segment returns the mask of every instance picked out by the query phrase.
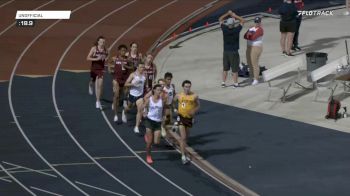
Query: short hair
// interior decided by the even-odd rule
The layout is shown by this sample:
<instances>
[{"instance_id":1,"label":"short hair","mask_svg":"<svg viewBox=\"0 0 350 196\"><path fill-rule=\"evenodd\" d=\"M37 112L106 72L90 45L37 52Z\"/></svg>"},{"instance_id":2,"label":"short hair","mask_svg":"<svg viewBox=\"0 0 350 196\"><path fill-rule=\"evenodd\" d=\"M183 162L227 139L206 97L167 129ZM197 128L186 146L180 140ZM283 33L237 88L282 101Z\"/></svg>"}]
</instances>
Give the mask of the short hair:
<instances>
[{"instance_id":1,"label":"short hair","mask_svg":"<svg viewBox=\"0 0 350 196\"><path fill-rule=\"evenodd\" d=\"M165 79L161 78L159 79L158 79L157 83L161 82L161 81L165 83Z\"/></svg>"},{"instance_id":2,"label":"short hair","mask_svg":"<svg viewBox=\"0 0 350 196\"><path fill-rule=\"evenodd\" d=\"M121 50L122 48L127 49L127 46L125 44L121 44L118 46L118 50Z\"/></svg>"},{"instance_id":3,"label":"short hair","mask_svg":"<svg viewBox=\"0 0 350 196\"><path fill-rule=\"evenodd\" d=\"M173 77L172 73L168 72L167 72L164 74L164 78L169 78L167 77L173 78Z\"/></svg>"},{"instance_id":4,"label":"short hair","mask_svg":"<svg viewBox=\"0 0 350 196\"><path fill-rule=\"evenodd\" d=\"M137 47L139 45L135 42L131 42L130 45L130 49L134 43L135 44L136 44Z\"/></svg>"},{"instance_id":5,"label":"short hair","mask_svg":"<svg viewBox=\"0 0 350 196\"><path fill-rule=\"evenodd\" d=\"M136 67L140 67L138 66L142 64L143 65L145 65L145 62L142 60L138 60L136 63Z\"/></svg>"},{"instance_id":6,"label":"short hair","mask_svg":"<svg viewBox=\"0 0 350 196\"><path fill-rule=\"evenodd\" d=\"M152 91L152 95L154 95L154 90L159 87L161 88L162 86L159 84L157 84L153 86Z\"/></svg>"},{"instance_id":7,"label":"short hair","mask_svg":"<svg viewBox=\"0 0 350 196\"><path fill-rule=\"evenodd\" d=\"M186 86L184 85L186 84L190 84L191 86L191 81L187 80L184 80L182 83L182 87Z\"/></svg>"}]
</instances>

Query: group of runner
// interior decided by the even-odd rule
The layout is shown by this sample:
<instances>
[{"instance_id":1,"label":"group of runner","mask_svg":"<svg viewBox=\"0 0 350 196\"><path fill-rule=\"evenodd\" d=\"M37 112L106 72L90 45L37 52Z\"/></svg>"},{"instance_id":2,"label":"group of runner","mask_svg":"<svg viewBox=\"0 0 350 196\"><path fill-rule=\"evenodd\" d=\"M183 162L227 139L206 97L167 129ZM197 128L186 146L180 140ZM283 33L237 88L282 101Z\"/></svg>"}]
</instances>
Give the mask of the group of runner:
<instances>
[{"instance_id":1,"label":"group of runner","mask_svg":"<svg viewBox=\"0 0 350 196\"><path fill-rule=\"evenodd\" d=\"M122 44L117 47L117 55L109 58L109 51L106 49L105 38L100 35L88 53L87 60L91 62L91 66L89 88L89 94L93 95L95 88L96 102L96 109L102 109L101 100L103 85L103 79L105 71L105 65L108 65L108 73L112 74L113 78L113 98L112 109L114 112L114 122L118 122L118 112L122 107L122 113L121 118L123 123L128 123L127 113L135 106L137 110L134 132L139 133L139 127L142 120L146 128L146 132L144 136L146 144L146 160L149 164L153 163L151 152L152 144L159 144L161 136L166 137L166 126L173 124L173 112L179 115L174 124L178 125L180 136L180 141L181 159L183 164L187 163L189 159L185 152L186 142L189 132L189 130L192 126L194 114L199 110L200 105L199 100L197 95L191 91L191 81L185 80L182 84L183 92L175 94L175 86L172 82L173 75L169 72L165 73L164 78L161 78L156 81L157 75L157 69L154 63L152 54L146 54L144 57L138 50L138 46L136 42L131 43L129 52L127 46ZM123 99L123 106L118 105Z\"/></svg>"}]
</instances>

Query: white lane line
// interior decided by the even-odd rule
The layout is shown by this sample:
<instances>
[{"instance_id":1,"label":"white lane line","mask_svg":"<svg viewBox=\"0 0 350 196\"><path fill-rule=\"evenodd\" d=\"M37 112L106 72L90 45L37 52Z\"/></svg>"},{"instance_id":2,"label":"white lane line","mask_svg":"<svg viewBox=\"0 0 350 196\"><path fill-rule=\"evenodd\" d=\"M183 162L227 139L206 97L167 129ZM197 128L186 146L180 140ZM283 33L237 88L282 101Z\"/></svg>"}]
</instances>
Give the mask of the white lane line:
<instances>
[{"instance_id":1,"label":"white lane line","mask_svg":"<svg viewBox=\"0 0 350 196\"><path fill-rule=\"evenodd\" d=\"M35 194L24 185L17 179L5 169L2 165L3 164L0 164L0 168L14 181L29 193L34 196L36 196L36 194Z\"/></svg>"},{"instance_id":2,"label":"white lane line","mask_svg":"<svg viewBox=\"0 0 350 196\"><path fill-rule=\"evenodd\" d=\"M147 163L130 147L120 136L111 124L108 119L104 111L102 110L101 109L101 114L102 114L106 122L109 126L110 128L116 136L128 149L128 150L136 156L137 156L140 161L155 173L168 182L183 192L188 195L193 195L187 191L169 179L158 171L152 167ZM147 15L138 21L125 31L122 35L117 38L109 48L109 50L126 34L136 26L143 21L152 15L170 5L178 1L176 0L175 0L161 7Z\"/></svg>"},{"instance_id":3,"label":"white lane line","mask_svg":"<svg viewBox=\"0 0 350 196\"><path fill-rule=\"evenodd\" d=\"M11 183L13 181L9 180L8 180L4 178L0 177L0 181L1 180Z\"/></svg>"},{"instance_id":4,"label":"white lane line","mask_svg":"<svg viewBox=\"0 0 350 196\"><path fill-rule=\"evenodd\" d=\"M130 187L121 180L115 176L111 173L94 159L81 145L76 139L70 131L66 124L65 123L60 113L57 105L56 96L56 80L58 71L61 64L64 58L70 49L82 36L96 25L108 17L123 9L128 6L137 1L138 0L134 0L114 10L103 17L88 27L77 36L70 44L66 49L59 60L53 77L52 88L52 97L55 109L58 116L60 120L62 125L65 129L67 133L76 144L86 156L88 156L99 168L116 181L118 182L126 188L136 195L142 195Z\"/></svg>"},{"instance_id":5,"label":"white lane line","mask_svg":"<svg viewBox=\"0 0 350 196\"><path fill-rule=\"evenodd\" d=\"M118 37L111 45L108 49L108 50L112 50L110 49L123 37L131 30L140 23L142 22L149 17L165 8L172 4L176 3L179 0L174 0L165 5L155 10L142 18L131 26Z\"/></svg>"},{"instance_id":6,"label":"white lane line","mask_svg":"<svg viewBox=\"0 0 350 196\"><path fill-rule=\"evenodd\" d=\"M0 4L0 8L1 8L15 1L13 0L9 0L11 1L6 2L1 5Z\"/></svg>"},{"instance_id":7,"label":"white lane line","mask_svg":"<svg viewBox=\"0 0 350 196\"><path fill-rule=\"evenodd\" d=\"M95 165L95 163L91 162L84 162L80 163L64 163L50 164L55 167L64 166L73 166L88 165Z\"/></svg>"},{"instance_id":8,"label":"white lane line","mask_svg":"<svg viewBox=\"0 0 350 196\"><path fill-rule=\"evenodd\" d=\"M47 173L37 170L36 170L26 167L14 164L8 162L2 161L4 163L8 165L20 167L26 169L26 170L38 173L49 176L57 178L57 176L52 174Z\"/></svg>"},{"instance_id":9,"label":"white lane line","mask_svg":"<svg viewBox=\"0 0 350 196\"><path fill-rule=\"evenodd\" d=\"M15 170L20 168L22 167L15 166L17 167L9 168L6 170L9 171ZM2 171L1 169L0 172Z\"/></svg>"},{"instance_id":10,"label":"white lane line","mask_svg":"<svg viewBox=\"0 0 350 196\"><path fill-rule=\"evenodd\" d=\"M152 149L152 153L167 153L176 152L177 154L177 151L175 150L157 150L153 151ZM140 154L146 153L146 151L135 151L135 153Z\"/></svg>"},{"instance_id":11,"label":"white lane line","mask_svg":"<svg viewBox=\"0 0 350 196\"><path fill-rule=\"evenodd\" d=\"M116 195L121 196L127 196L119 193L114 192L101 188L95 186L89 185L88 184L77 181L75 181L76 183L87 187L99 190L105 192Z\"/></svg>"},{"instance_id":12,"label":"white lane line","mask_svg":"<svg viewBox=\"0 0 350 196\"><path fill-rule=\"evenodd\" d=\"M14 22L1 32L0 31L0 36L10 29L11 28L16 25L16 22ZM56 0L52 0L48 2L47 2L42 5L41 5L38 7L32 10L37 10L55 1Z\"/></svg>"},{"instance_id":13,"label":"white lane line","mask_svg":"<svg viewBox=\"0 0 350 196\"><path fill-rule=\"evenodd\" d=\"M30 173L34 171L30 171L26 169L23 170L14 171L10 171L8 172L12 174L19 173ZM36 171L46 172L50 172L54 171L51 169L41 169L43 170L38 170ZM5 176L6 177L2 176L2 178L9 178Z\"/></svg>"},{"instance_id":14,"label":"white lane line","mask_svg":"<svg viewBox=\"0 0 350 196\"><path fill-rule=\"evenodd\" d=\"M42 155L36 148L34 145L27 136L25 132L23 130L17 118L13 107L12 98L12 88L14 76L17 68L20 62L25 54L34 43L45 33L54 26L62 20L57 20L57 21L50 25L32 40L23 51L17 60L12 72L11 75L9 82L8 93L9 104L12 115L15 122L24 139L26 140L28 144L40 158L43 161L54 171L62 178L68 183L74 187L74 188L80 192L85 195L89 195L86 193L77 186L52 166L50 164ZM85 7L96 1L97 0L92 0L88 2L73 10L72 13L73 13L84 7Z\"/></svg>"},{"instance_id":15,"label":"white lane line","mask_svg":"<svg viewBox=\"0 0 350 196\"><path fill-rule=\"evenodd\" d=\"M107 157L109 156L106 156L102 157L92 157L96 160L105 159L123 159L136 158L136 156L115 156Z\"/></svg>"},{"instance_id":16,"label":"white lane line","mask_svg":"<svg viewBox=\"0 0 350 196\"><path fill-rule=\"evenodd\" d=\"M42 189L36 187L30 186L30 188L44 193L57 196L63 196L63 195L51 192L52 191L49 191Z\"/></svg>"}]
</instances>

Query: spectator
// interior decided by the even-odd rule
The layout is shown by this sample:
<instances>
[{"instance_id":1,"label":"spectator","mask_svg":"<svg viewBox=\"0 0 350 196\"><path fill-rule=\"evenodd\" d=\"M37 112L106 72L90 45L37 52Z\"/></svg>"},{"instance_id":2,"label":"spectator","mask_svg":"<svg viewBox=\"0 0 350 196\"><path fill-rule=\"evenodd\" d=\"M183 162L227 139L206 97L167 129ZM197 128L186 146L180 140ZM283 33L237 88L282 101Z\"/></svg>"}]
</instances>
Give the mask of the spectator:
<instances>
[{"instance_id":1,"label":"spectator","mask_svg":"<svg viewBox=\"0 0 350 196\"><path fill-rule=\"evenodd\" d=\"M223 56L223 66L222 87L226 87L227 72L231 69L234 83L233 88L239 87L238 86L238 74L240 59L238 51L239 49L239 35L241 30L244 23L244 19L236 14L230 10L228 12L222 15L219 19L219 20L223 34L224 49ZM239 25L237 26L234 25L236 19L240 20L239 21ZM229 17L226 22L226 26L224 23L224 19L226 18Z\"/></svg>"},{"instance_id":2,"label":"spectator","mask_svg":"<svg viewBox=\"0 0 350 196\"><path fill-rule=\"evenodd\" d=\"M253 27L249 28L247 32L245 33L244 38L247 39L247 45L246 56L250 71L249 75L251 79L252 83L252 85L256 85L258 84L260 71L259 66L259 59L261 54L263 50L263 29L261 26L261 18L257 16L254 20L255 25Z\"/></svg>"},{"instance_id":3,"label":"spectator","mask_svg":"<svg viewBox=\"0 0 350 196\"><path fill-rule=\"evenodd\" d=\"M284 2L279 9L279 14L281 15L280 26L281 37L280 42L281 47L282 51L282 54L286 56L294 56L291 52L292 43L295 31L296 31L296 17L298 13L296 8L294 4L293 5L291 0L284 0Z\"/></svg>"},{"instance_id":4,"label":"spectator","mask_svg":"<svg viewBox=\"0 0 350 196\"><path fill-rule=\"evenodd\" d=\"M299 31L302 20L302 15L300 14L298 14L296 18L296 29L293 39L293 43L292 50L297 51L297 50L299 51L302 49L299 46L298 37L299 39ZM304 8L304 4L303 0L294 0L294 3L298 11L302 11Z\"/></svg>"}]
</instances>

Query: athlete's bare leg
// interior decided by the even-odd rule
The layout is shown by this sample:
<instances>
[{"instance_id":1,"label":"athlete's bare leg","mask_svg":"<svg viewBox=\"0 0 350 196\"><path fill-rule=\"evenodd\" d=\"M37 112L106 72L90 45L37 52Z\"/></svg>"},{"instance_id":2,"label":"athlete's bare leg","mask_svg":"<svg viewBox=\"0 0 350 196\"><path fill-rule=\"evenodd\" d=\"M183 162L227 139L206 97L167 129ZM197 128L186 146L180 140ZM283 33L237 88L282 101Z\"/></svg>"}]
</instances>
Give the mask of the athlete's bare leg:
<instances>
[{"instance_id":1,"label":"athlete's bare leg","mask_svg":"<svg viewBox=\"0 0 350 196\"><path fill-rule=\"evenodd\" d=\"M103 87L103 77L97 77L95 82L95 86L96 102L96 107L102 109L102 107L100 101L102 95Z\"/></svg>"},{"instance_id":2,"label":"athlete's bare leg","mask_svg":"<svg viewBox=\"0 0 350 196\"><path fill-rule=\"evenodd\" d=\"M135 127L139 127L141 121L143 110L142 106L144 102L143 99L144 98L141 98L136 101L137 111L136 120Z\"/></svg>"},{"instance_id":3,"label":"athlete's bare leg","mask_svg":"<svg viewBox=\"0 0 350 196\"><path fill-rule=\"evenodd\" d=\"M151 150L153 139L153 134L151 129L147 128L146 129L145 137L146 145L146 159L147 163L151 164L152 162L153 164L153 161L151 157Z\"/></svg>"},{"instance_id":4,"label":"athlete's bare leg","mask_svg":"<svg viewBox=\"0 0 350 196\"><path fill-rule=\"evenodd\" d=\"M161 131L160 130L156 130L154 133L154 144L159 144L160 143L161 135Z\"/></svg>"}]
</instances>

